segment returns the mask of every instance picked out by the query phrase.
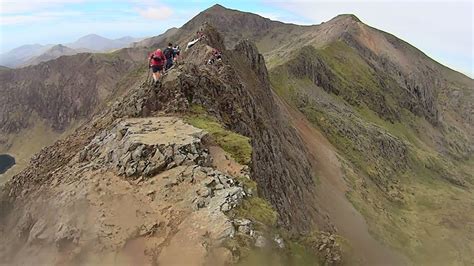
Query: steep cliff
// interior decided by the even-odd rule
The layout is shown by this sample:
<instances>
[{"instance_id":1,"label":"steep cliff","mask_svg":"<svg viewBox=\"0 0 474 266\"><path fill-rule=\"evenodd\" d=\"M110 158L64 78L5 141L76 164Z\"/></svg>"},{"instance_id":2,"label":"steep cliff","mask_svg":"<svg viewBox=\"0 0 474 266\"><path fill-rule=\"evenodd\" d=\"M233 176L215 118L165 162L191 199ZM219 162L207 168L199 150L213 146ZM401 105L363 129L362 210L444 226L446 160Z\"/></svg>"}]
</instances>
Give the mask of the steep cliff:
<instances>
[{"instance_id":1,"label":"steep cliff","mask_svg":"<svg viewBox=\"0 0 474 266\"><path fill-rule=\"evenodd\" d=\"M13 170L17 172L27 165L29 158L46 145L50 145L60 137L69 133L97 111L106 106L107 102L122 94L128 87L134 84L145 75L145 67L142 62L147 51L138 49L126 49L110 54L90 54L86 53L70 56L66 56L36 65L18 69L8 69L0 73L0 153L9 153L17 158L18 164ZM5 178L1 177L1 182L11 176L8 171Z\"/></svg>"},{"instance_id":2,"label":"steep cliff","mask_svg":"<svg viewBox=\"0 0 474 266\"><path fill-rule=\"evenodd\" d=\"M29 120L33 112L46 121L56 130L64 130L72 120L84 118L93 113L104 100L114 92L115 86L136 67L138 60L144 56L144 51L134 51L130 54L124 51L114 54L82 54L61 58L38 65L15 70L4 71L1 73L2 87L1 108L0 112L1 132L5 134L17 133L28 126Z\"/></svg>"}]
</instances>

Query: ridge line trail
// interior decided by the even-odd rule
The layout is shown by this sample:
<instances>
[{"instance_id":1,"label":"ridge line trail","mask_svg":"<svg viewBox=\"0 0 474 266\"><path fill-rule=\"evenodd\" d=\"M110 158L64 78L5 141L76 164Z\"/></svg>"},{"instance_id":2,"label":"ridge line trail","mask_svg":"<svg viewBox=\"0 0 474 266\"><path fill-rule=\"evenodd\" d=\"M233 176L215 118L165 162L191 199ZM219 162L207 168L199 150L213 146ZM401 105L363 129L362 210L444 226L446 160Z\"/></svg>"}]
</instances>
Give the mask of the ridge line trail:
<instances>
[{"instance_id":1,"label":"ridge line trail","mask_svg":"<svg viewBox=\"0 0 474 266\"><path fill-rule=\"evenodd\" d=\"M339 160L336 155L336 150L328 140L322 134L319 130L315 129L301 112L295 109L273 92L273 96L279 104L284 114L288 116L291 124L297 131L303 142L306 146L310 155L310 159L314 173L319 177L319 183L316 187L316 198L320 209L329 214L330 220L337 228L337 233L347 239L351 245L355 254L359 255L364 261L363 265L407 265L409 260L403 255L393 250L379 242L369 233L369 229L364 217L356 210L350 201L346 198L345 194L349 189L344 179Z\"/></svg>"}]
</instances>

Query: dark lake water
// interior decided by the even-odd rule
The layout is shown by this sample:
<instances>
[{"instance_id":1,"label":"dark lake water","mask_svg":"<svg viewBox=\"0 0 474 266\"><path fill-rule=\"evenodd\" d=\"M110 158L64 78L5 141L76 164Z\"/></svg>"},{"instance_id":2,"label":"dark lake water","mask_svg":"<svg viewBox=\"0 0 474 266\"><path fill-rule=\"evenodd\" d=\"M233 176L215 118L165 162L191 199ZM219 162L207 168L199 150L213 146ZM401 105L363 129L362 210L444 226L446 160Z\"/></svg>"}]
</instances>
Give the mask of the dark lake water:
<instances>
[{"instance_id":1,"label":"dark lake water","mask_svg":"<svg viewBox=\"0 0 474 266\"><path fill-rule=\"evenodd\" d=\"M5 154L0 154L0 174L2 174L4 173L15 164L15 158L9 155Z\"/></svg>"}]
</instances>

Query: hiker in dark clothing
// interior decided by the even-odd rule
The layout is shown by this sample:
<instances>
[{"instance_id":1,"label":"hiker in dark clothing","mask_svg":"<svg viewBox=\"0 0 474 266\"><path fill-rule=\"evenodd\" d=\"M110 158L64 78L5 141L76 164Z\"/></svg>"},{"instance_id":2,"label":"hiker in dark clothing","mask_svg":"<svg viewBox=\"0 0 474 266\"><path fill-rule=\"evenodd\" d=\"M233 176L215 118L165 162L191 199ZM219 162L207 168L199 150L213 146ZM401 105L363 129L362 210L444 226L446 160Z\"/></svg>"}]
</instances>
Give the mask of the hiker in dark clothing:
<instances>
[{"instance_id":1,"label":"hiker in dark clothing","mask_svg":"<svg viewBox=\"0 0 474 266\"><path fill-rule=\"evenodd\" d=\"M172 43L169 43L167 48L163 52L166 59L166 61L165 70L166 70L170 69L173 65L174 50L173 49Z\"/></svg>"}]
</instances>

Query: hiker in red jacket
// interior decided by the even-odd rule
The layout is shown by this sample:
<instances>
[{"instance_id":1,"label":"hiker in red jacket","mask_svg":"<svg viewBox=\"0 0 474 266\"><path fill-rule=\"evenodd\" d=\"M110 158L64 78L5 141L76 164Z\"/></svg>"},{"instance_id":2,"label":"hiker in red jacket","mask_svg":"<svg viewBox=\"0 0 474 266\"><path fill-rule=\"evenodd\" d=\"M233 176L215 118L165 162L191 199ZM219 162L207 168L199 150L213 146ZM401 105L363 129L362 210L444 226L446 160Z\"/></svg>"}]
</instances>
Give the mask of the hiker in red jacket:
<instances>
[{"instance_id":1,"label":"hiker in red jacket","mask_svg":"<svg viewBox=\"0 0 474 266\"><path fill-rule=\"evenodd\" d=\"M156 51L150 54L149 59L149 67L152 69L153 75L154 82L157 83L159 79L164 66L166 62L166 59L161 49L157 49Z\"/></svg>"}]
</instances>

